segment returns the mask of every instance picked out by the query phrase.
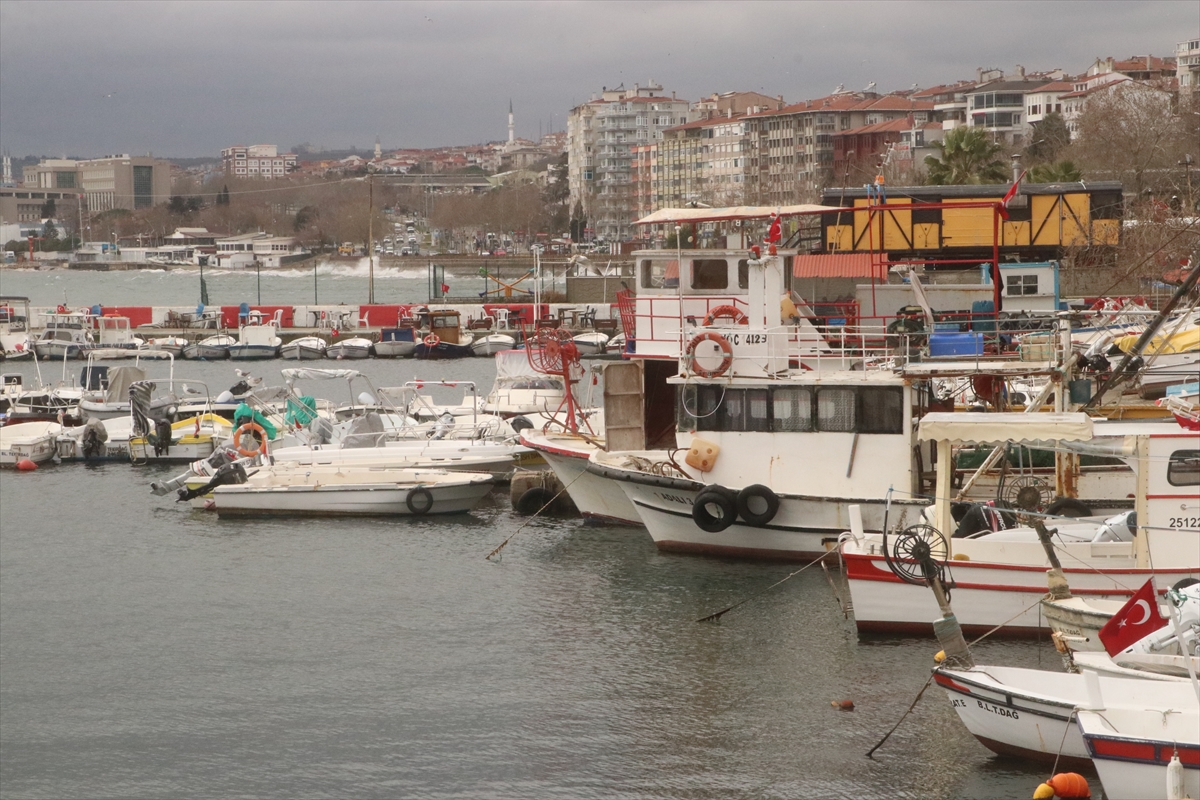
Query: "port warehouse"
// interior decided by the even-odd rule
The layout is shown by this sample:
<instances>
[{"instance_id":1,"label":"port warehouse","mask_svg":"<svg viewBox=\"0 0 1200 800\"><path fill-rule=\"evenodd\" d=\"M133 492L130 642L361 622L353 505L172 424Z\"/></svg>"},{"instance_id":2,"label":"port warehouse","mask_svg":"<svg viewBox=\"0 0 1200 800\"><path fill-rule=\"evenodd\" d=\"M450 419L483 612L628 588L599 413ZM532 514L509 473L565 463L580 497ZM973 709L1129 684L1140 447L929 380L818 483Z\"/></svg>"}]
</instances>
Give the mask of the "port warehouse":
<instances>
[{"instance_id":1,"label":"port warehouse","mask_svg":"<svg viewBox=\"0 0 1200 800\"><path fill-rule=\"evenodd\" d=\"M1071 249L1087 247L1114 248L1120 244L1123 212L1122 187L1118 181L1086 183L1021 184L1007 207L1008 220L1000 220L999 230L994 232L994 210L980 205L961 208L945 207L949 204L987 204L1004 199L1012 184L902 187L884 187L884 197L869 198L872 187L825 189L820 202L825 205L863 210L822 213L820 223L819 248L822 253L865 253L873 250L887 252L894 261L938 255L942 259L991 259L997 237L1002 258L1041 261L1063 258ZM938 203L938 208L885 209L887 205L913 206ZM868 203L885 206L873 212L867 210Z\"/></svg>"}]
</instances>

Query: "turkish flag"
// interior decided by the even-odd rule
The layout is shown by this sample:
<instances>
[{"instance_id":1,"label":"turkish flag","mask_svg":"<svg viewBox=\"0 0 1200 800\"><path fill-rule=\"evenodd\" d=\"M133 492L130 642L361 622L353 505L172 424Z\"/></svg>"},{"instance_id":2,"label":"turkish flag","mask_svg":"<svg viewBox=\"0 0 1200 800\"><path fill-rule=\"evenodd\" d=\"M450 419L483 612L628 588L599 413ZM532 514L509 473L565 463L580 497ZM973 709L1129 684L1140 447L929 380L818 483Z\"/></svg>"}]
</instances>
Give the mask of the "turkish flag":
<instances>
[{"instance_id":1,"label":"turkish flag","mask_svg":"<svg viewBox=\"0 0 1200 800\"><path fill-rule=\"evenodd\" d=\"M449 284L444 283L440 286L442 294L448 294L450 290Z\"/></svg>"},{"instance_id":2,"label":"turkish flag","mask_svg":"<svg viewBox=\"0 0 1200 800\"><path fill-rule=\"evenodd\" d=\"M1008 206L1017 193L1020 182L1025 176L1026 172L1022 172L1020 176L1014 181L1012 185L1003 198L999 210L999 214L1005 221L1009 220Z\"/></svg>"},{"instance_id":3,"label":"turkish flag","mask_svg":"<svg viewBox=\"0 0 1200 800\"><path fill-rule=\"evenodd\" d=\"M769 227L766 239L767 243L778 243L781 239L781 222L779 216L773 216Z\"/></svg>"},{"instance_id":4,"label":"turkish flag","mask_svg":"<svg viewBox=\"0 0 1200 800\"><path fill-rule=\"evenodd\" d=\"M1168 620L1159 613L1156 593L1152 580L1148 580L1130 599L1098 632L1099 637L1109 655L1116 655L1146 636L1167 625Z\"/></svg>"}]
</instances>

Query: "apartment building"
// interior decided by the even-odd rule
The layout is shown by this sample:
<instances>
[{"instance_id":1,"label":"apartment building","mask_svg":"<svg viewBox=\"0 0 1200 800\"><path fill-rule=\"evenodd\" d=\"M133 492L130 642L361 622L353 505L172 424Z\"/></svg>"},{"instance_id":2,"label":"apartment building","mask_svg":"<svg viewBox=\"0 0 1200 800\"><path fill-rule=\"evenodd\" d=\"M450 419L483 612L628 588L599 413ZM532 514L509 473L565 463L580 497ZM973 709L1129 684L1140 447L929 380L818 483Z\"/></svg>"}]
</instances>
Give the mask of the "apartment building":
<instances>
[{"instance_id":1,"label":"apartment building","mask_svg":"<svg viewBox=\"0 0 1200 800\"><path fill-rule=\"evenodd\" d=\"M633 148L660 142L664 130L687 122L689 105L687 101L665 96L662 86L651 81L646 87L636 84L630 89L620 87L610 90L604 87L598 96L572 109L568 116L567 136L569 157L568 177L572 208L579 204L596 236L611 241L628 240L635 232L631 224L636 217L633 196Z\"/></svg>"},{"instance_id":2,"label":"apartment building","mask_svg":"<svg viewBox=\"0 0 1200 800\"><path fill-rule=\"evenodd\" d=\"M911 183L922 166L924 157L936 153L935 143L941 141L945 132L940 122L918 121L914 114L904 118L878 122L833 134L834 160L833 165L836 182L844 186L855 186L872 181L877 174L884 174L890 184L902 178L904 183Z\"/></svg>"},{"instance_id":3,"label":"apartment building","mask_svg":"<svg viewBox=\"0 0 1200 800\"><path fill-rule=\"evenodd\" d=\"M745 196L747 204L782 204L800 201L835 180L833 135L856 128L911 116L920 125L937 118L933 102L897 95L881 95L873 91L847 92L839 89L834 94L745 117Z\"/></svg>"},{"instance_id":4,"label":"apartment building","mask_svg":"<svg viewBox=\"0 0 1200 800\"><path fill-rule=\"evenodd\" d=\"M249 146L232 146L221 151L222 163L227 177L273 179L285 177L297 168L297 155L293 153L280 154L276 145L261 144Z\"/></svg>"},{"instance_id":5,"label":"apartment building","mask_svg":"<svg viewBox=\"0 0 1200 800\"><path fill-rule=\"evenodd\" d=\"M678 207L696 201L715 206L742 205L744 200L745 160L744 146L745 128L742 115L730 115L697 120L663 131L663 138L657 143L656 170L652 179L652 198L656 207Z\"/></svg>"},{"instance_id":6,"label":"apartment building","mask_svg":"<svg viewBox=\"0 0 1200 800\"><path fill-rule=\"evenodd\" d=\"M1187 41L1178 43L1176 50L1176 70L1175 74L1180 90L1200 91L1200 37Z\"/></svg>"}]
</instances>

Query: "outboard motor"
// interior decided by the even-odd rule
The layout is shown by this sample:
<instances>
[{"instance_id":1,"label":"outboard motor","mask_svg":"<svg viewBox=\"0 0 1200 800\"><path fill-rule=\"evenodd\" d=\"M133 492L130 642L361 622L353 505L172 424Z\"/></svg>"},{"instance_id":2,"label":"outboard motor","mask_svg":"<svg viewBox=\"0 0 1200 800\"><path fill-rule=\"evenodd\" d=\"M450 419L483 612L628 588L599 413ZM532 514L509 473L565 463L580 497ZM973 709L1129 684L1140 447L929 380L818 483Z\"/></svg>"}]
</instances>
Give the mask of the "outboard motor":
<instances>
[{"instance_id":1,"label":"outboard motor","mask_svg":"<svg viewBox=\"0 0 1200 800\"><path fill-rule=\"evenodd\" d=\"M216 451L207 458L192 463L187 471L169 480L152 482L151 487L152 492L158 496L164 496L183 487L188 479L195 476L215 474L220 468L235 461L233 457L228 450L221 449Z\"/></svg>"},{"instance_id":2,"label":"outboard motor","mask_svg":"<svg viewBox=\"0 0 1200 800\"><path fill-rule=\"evenodd\" d=\"M172 440L172 425L169 419L162 417L156 417L154 420L154 431L150 438L153 443L155 456L162 456L169 453Z\"/></svg>"},{"instance_id":3,"label":"outboard motor","mask_svg":"<svg viewBox=\"0 0 1200 800\"><path fill-rule=\"evenodd\" d=\"M1091 541L1096 542L1132 542L1137 528L1137 518L1136 511L1128 511L1106 519Z\"/></svg>"},{"instance_id":4,"label":"outboard motor","mask_svg":"<svg viewBox=\"0 0 1200 800\"><path fill-rule=\"evenodd\" d=\"M91 459L103 455L104 449L104 444L108 439L107 431L102 421L97 418L88 418L81 440L82 452L85 459Z\"/></svg>"},{"instance_id":5,"label":"outboard motor","mask_svg":"<svg viewBox=\"0 0 1200 800\"><path fill-rule=\"evenodd\" d=\"M979 532L998 531L1014 527L1016 523L1016 515L995 501L990 501L986 503L972 504L962 516L952 538L963 538Z\"/></svg>"},{"instance_id":6,"label":"outboard motor","mask_svg":"<svg viewBox=\"0 0 1200 800\"><path fill-rule=\"evenodd\" d=\"M235 462L221 466L211 480L202 486L191 490L182 487L178 492L177 502L184 502L207 494L219 485L236 485L243 484L248 480L248 476L243 466L239 463Z\"/></svg>"},{"instance_id":7,"label":"outboard motor","mask_svg":"<svg viewBox=\"0 0 1200 800\"><path fill-rule=\"evenodd\" d=\"M333 427L331 422L323 417L317 416L312 419L309 425L309 431L311 435L310 445L323 445L331 442L333 434Z\"/></svg>"}]
</instances>

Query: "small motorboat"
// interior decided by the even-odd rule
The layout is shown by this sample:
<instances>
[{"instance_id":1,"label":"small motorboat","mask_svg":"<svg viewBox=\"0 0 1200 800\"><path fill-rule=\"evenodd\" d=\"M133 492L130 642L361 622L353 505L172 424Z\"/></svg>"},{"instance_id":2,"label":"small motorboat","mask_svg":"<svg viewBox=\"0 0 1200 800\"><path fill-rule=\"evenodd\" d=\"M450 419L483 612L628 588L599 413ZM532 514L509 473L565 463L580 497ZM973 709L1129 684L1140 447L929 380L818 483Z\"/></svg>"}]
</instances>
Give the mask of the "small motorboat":
<instances>
[{"instance_id":1,"label":"small motorboat","mask_svg":"<svg viewBox=\"0 0 1200 800\"><path fill-rule=\"evenodd\" d=\"M609 355L620 355L624 353L626 348L626 336L622 331L609 339L605 347L605 353Z\"/></svg>"},{"instance_id":2,"label":"small motorboat","mask_svg":"<svg viewBox=\"0 0 1200 800\"><path fill-rule=\"evenodd\" d=\"M190 344L186 338L175 336L150 338L147 342L147 346L152 349L164 351L170 353L173 357L178 358L183 357L183 351Z\"/></svg>"},{"instance_id":3,"label":"small motorboat","mask_svg":"<svg viewBox=\"0 0 1200 800\"><path fill-rule=\"evenodd\" d=\"M38 421L31 421L18 424L6 425L0 429L0 467L13 467L21 461L27 459L37 464L46 463L56 454L56 440L63 427L56 422Z\"/></svg>"},{"instance_id":4,"label":"small motorboat","mask_svg":"<svg viewBox=\"0 0 1200 800\"><path fill-rule=\"evenodd\" d=\"M531 367L528 353L524 350L507 350L495 353L496 377L493 387L480 406L482 411L507 417L543 411L553 412L563 404L566 390L561 376L544 374Z\"/></svg>"},{"instance_id":5,"label":"small motorboat","mask_svg":"<svg viewBox=\"0 0 1200 800\"><path fill-rule=\"evenodd\" d=\"M599 331L586 331L571 338L580 354L584 356L593 355L599 355L604 353L609 339L608 335Z\"/></svg>"},{"instance_id":6,"label":"small motorboat","mask_svg":"<svg viewBox=\"0 0 1200 800\"><path fill-rule=\"evenodd\" d=\"M382 328L381 333L381 340L375 344L374 348L376 357L388 358L412 356L414 350L419 340L418 332L414 326L402 326L393 328Z\"/></svg>"},{"instance_id":7,"label":"small motorboat","mask_svg":"<svg viewBox=\"0 0 1200 800\"><path fill-rule=\"evenodd\" d=\"M106 352L108 358L133 357L137 351L145 346L144 340L133 334L129 318L114 315L97 317L96 322L98 326L98 339L97 348Z\"/></svg>"},{"instance_id":8,"label":"small motorboat","mask_svg":"<svg viewBox=\"0 0 1200 800\"><path fill-rule=\"evenodd\" d=\"M33 341L29 334L30 305L27 297L0 297L0 361L18 360L31 358L34 353Z\"/></svg>"},{"instance_id":9,"label":"small motorboat","mask_svg":"<svg viewBox=\"0 0 1200 800\"><path fill-rule=\"evenodd\" d=\"M470 346L475 356L492 356L499 352L513 349L516 345L515 337L500 333L491 333L475 339Z\"/></svg>"},{"instance_id":10,"label":"small motorboat","mask_svg":"<svg viewBox=\"0 0 1200 800\"><path fill-rule=\"evenodd\" d=\"M286 360L316 360L325 358L328 345L322 337L310 336L295 339L282 345L280 349L280 356Z\"/></svg>"},{"instance_id":11,"label":"small motorboat","mask_svg":"<svg viewBox=\"0 0 1200 800\"><path fill-rule=\"evenodd\" d=\"M474 508L491 489L494 480L490 474L418 469L389 469L317 468L290 463L261 468L243 483L217 486L212 491L212 506L220 516L338 516L353 515L416 516L467 512Z\"/></svg>"},{"instance_id":12,"label":"small motorboat","mask_svg":"<svg viewBox=\"0 0 1200 800\"><path fill-rule=\"evenodd\" d=\"M230 347L237 344L237 340L232 336L225 334L217 334L201 340L184 348L182 356L186 359L221 360L228 358Z\"/></svg>"},{"instance_id":13,"label":"small motorboat","mask_svg":"<svg viewBox=\"0 0 1200 800\"><path fill-rule=\"evenodd\" d=\"M37 357L42 360L82 359L96 345L90 331L81 327L73 326L52 326L43 330L39 338L34 341L33 346Z\"/></svg>"},{"instance_id":14,"label":"small motorboat","mask_svg":"<svg viewBox=\"0 0 1200 800\"><path fill-rule=\"evenodd\" d=\"M433 360L444 360L470 357L474 355L471 345L471 335L463 330L460 325L460 315L458 311L443 309L429 311L429 331L414 348L413 356L418 359Z\"/></svg>"},{"instance_id":15,"label":"small motorboat","mask_svg":"<svg viewBox=\"0 0 1200 800\"><path fill-rule=\"evenodd\" d=\"M238 360L258 360L273 359L278 355L282 341L273 322L260 325L246 325L239 327L239 340L228 348L229 359Z\"/></svg>"},{"instance_id":16,"label":"small motorboat","mask_svg":"<svg viewBox=\"0 0 1200 800\"><path fill-rule=\"evenodd\" d=\"M345 359L364 359L371 356L374 343L369 339L361 337L351 337L333 342L326 349L325 354L327 358L340 360Z\"/></svg>"}]
</instances>

